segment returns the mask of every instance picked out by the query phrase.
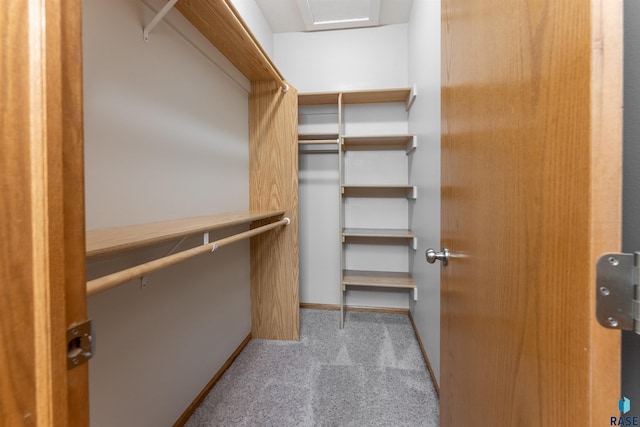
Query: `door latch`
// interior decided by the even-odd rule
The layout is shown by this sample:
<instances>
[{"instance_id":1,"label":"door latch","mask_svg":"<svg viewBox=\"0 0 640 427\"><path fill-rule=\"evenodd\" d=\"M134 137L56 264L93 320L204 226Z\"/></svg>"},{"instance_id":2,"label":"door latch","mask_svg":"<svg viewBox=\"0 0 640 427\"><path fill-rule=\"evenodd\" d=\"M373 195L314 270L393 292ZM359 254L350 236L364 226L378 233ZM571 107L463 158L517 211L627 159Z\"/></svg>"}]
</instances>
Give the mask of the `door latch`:
<instances>
[{"instance_id":1,"label":"door latch","mask_svg":"<svg viewBox=\"0 0 640 427\"><path fill-rule=\"evenodd\" d=\"M66 335L67 339L67 369L70 370L85 363L93 356L94 350L94 343L92 321L88 320L80 324L75 325L69 328Z\"/></svg>"},{"instance_id":2,"label":"door latch","mask_svg":"<svg viewBox=\"0 0 640 427\"><path fill-rule=\"evenodd\" d=\"M640 335L640 251L632 254L620 253L612 253L601 256L596 264L596 316L599 323L608 328L626 330L631 330Z\"/></svg>"}]
</instances>

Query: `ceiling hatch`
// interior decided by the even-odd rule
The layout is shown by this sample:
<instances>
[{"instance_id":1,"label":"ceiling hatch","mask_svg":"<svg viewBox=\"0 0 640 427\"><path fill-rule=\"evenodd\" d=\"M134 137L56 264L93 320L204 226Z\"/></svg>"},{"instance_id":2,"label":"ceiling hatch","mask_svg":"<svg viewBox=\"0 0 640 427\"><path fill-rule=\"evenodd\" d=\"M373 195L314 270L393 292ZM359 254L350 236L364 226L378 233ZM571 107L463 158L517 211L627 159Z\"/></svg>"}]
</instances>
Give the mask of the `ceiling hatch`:
<instances>
[{"instance_id":1,"label":"ceiling hatch","mask_svg":"<svg viewBox=\"0 0 640 427\"><path fill-rule=\"evenodd\" d=\"M307 31L312 31L363 27L374 26L378 25L380 12L380 0L297 0L298 5L306 27Z\"/></svg>"}]
</instances>

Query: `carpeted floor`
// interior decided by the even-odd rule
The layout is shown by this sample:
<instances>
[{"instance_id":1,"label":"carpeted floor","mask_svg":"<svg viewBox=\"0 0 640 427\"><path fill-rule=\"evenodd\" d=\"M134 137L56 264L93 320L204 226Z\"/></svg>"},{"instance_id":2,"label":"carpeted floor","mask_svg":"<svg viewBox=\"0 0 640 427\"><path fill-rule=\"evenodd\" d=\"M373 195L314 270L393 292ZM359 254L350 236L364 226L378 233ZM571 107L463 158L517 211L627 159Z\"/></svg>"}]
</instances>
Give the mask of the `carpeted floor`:
<instances>
[{"instance_id":1,"label":"carpeted floor","mask_svg":"<svg viewBox=\"0 0 640 427\"><path fill-rule=\"evenodd\" d=\"M344 331L338 328L339 311L301 309L301 338L300 342L252 340L230 367L186 424L190 427L215 426L439 426L438 398L429 375L409 319L406 315L357 312L347 312Z\"/></svg>"}]
</instances>

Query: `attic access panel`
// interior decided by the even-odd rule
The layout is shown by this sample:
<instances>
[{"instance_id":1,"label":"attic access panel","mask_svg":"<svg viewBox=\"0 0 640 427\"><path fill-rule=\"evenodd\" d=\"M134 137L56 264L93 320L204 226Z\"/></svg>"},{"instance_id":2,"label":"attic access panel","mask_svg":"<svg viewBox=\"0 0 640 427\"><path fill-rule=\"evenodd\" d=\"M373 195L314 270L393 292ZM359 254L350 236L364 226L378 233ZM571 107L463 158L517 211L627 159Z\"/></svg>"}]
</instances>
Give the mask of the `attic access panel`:
<instances>
[{"instance_id":1,"label":"attic access panel","mask_svg":"<svg viewBox=\"0 0 640 427\"><path fill-rule=\"evenodd\" d=\"M297 0L299 8L307 30L312 31L336 29L365 27L378 25L380 12L380 0Z\"/></svg>"}]
</instances>

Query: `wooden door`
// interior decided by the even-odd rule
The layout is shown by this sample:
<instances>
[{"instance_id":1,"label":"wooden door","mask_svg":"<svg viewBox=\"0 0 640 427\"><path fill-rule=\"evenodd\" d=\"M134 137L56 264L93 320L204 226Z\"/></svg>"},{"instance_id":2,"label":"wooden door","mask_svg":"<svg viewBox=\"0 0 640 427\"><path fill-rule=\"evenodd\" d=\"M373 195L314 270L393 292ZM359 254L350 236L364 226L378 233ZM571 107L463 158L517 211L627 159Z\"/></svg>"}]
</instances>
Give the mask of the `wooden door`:
<instances>
[{"instance_id":1,"label":"wooden door","mask_svg":"<svg viewBox=\"0 0 640 427\"><path fill-rule=\"evenodd\" d=\"M619 332L602 329L595 321L594 265L599 254L620 249L621 77L621 0L442 0L442 244L454 254L441 275L441 426L517 426L609 425L609 417L617 415L619 392Z\"/></svg>"},{"instance_id":2,"label":"wooden door","mask_svg":"<svg viewBox=\"0 0 640 427\"><path fill-rule=\"evenodd\" d=\"M82 122L81 0L29 0L0 2L0 169L0 426L88 426L87 365L66 371L66 328L86 319Z\"/></svg>"}]
</instances>

